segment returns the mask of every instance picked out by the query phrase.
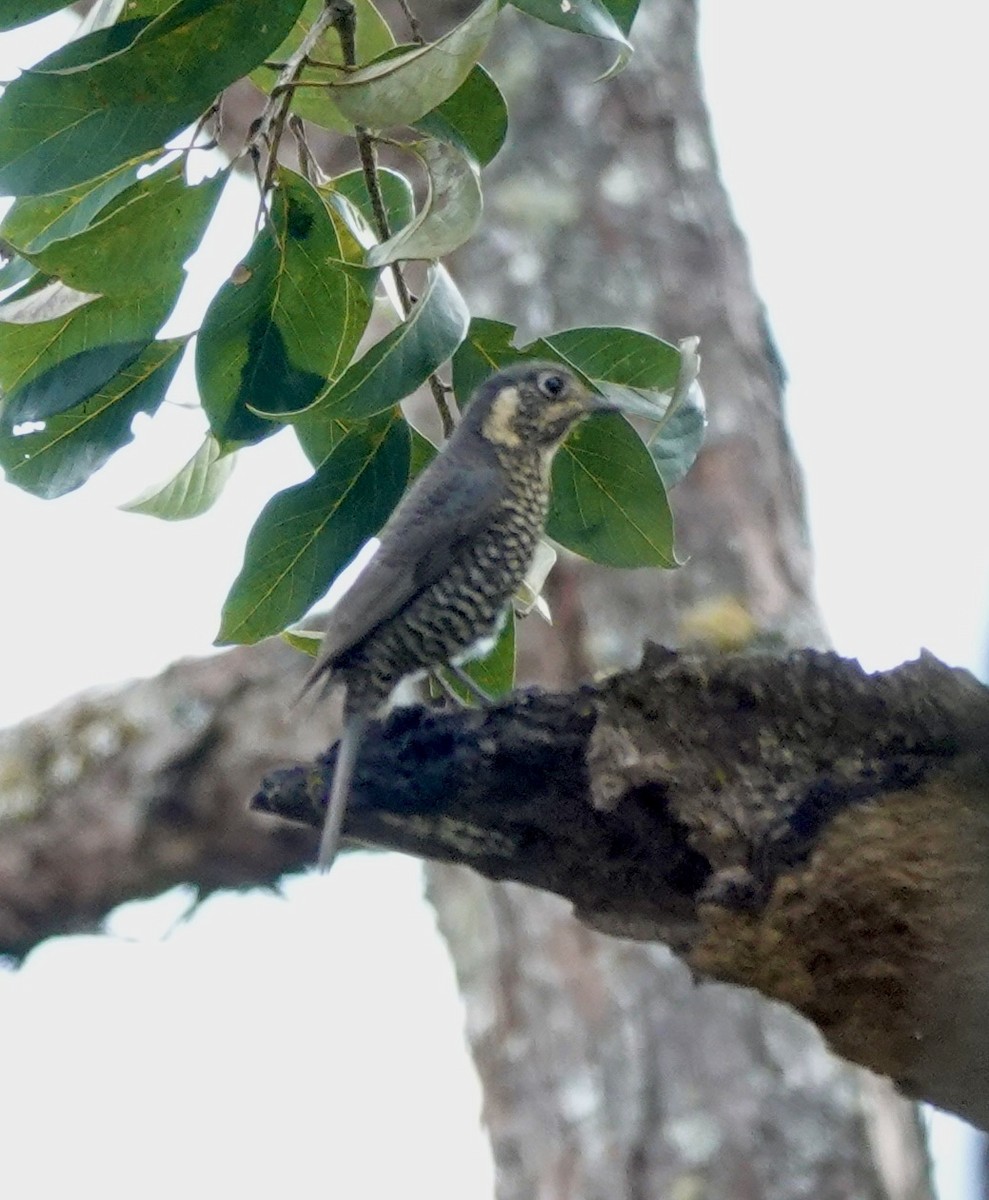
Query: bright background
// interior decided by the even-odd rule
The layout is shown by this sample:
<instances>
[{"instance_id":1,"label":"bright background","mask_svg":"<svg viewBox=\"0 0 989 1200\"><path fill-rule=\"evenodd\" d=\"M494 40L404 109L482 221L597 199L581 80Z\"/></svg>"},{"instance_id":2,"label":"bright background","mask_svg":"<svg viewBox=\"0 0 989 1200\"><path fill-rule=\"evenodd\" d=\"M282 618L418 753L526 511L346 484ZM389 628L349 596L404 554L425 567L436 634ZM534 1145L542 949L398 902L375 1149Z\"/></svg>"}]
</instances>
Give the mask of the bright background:
<instances>
[{"instance_id":1,"label":"bright background","mask_svg":"<svg viewBox=\"0 0 989 1200\"><path fill-rule=\"evenodd\" d=\"M723 169L790 379L788 413L807 481L821 603L837 649L873 668L895 665L925 646L950 664L983 668L989 619L989 547L984 536L987 397L976 354L985 337L989 194L984 147L989 81L983 60L989 18L971 0L944 0L936 6L905 0L703 0L702 58ZM328 880L302 876L286 881L282 895L216 896L185 923L182 891L117 911L105 937L65 937L39 947L17 974L0 972L0 1175L6 1196L42 1200L97 1187L103 1200L175 1195L304 1196L343 1191L354 1200L398 1194L467 1200L491 1195L490 1161L479 1127L479 1093L462 1049L460 1004L412 861L349 855ZM115 511L156 473L166 478L196 447L202 428L195 414L172 404L153 446L125 451L82 492L45 504L0 483L0 517L7 568L0 603L0 724L8 724L82 689L156 672L177 657L208 652L223 596L238 568L246 532L270 491L307 474L288 437L246 453L219 506L196 523L174 526ZM208 254L193 263L200 299L189 295L170 328L193 329L204 301L248 245L253 208L230 195ZM954 1121L935 1125L942 1197L962 1200L972 1149ZM42 56L68 27L61 16L0 39L0 77Z\"/></svg>"}]
</instances>

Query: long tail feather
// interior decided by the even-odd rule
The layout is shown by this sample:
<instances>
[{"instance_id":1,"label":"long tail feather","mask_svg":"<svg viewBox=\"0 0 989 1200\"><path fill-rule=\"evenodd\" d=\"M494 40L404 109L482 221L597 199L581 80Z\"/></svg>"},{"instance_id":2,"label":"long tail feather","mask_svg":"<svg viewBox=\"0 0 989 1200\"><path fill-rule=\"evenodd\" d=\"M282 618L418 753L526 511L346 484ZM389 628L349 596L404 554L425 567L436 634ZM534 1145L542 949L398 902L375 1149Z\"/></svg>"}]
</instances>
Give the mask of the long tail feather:
<instances>
[{"instance_id":1,"label":"long tail feather","mask_svg":"<svg viewBox=\"0 0 989 1200\"><path fill-rule=\"evenodd\" d=\"M318 855L318 868L325 872L330 869L338 851L343 821L350 796L354 770L368 721L366 716L351 714L345 717L343 732L340 740L335 770Z\"/></svg>"}]
</instances>

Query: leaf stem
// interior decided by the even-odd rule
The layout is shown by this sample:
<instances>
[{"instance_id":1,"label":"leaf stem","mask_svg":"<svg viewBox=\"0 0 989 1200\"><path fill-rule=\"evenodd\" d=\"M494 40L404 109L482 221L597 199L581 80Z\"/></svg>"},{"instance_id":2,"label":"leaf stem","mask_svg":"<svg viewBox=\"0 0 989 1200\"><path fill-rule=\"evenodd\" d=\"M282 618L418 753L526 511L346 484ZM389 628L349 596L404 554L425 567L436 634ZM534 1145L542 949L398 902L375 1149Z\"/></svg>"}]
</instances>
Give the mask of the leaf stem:
<instances>
[{"instance_id":1,"label":"leaf stem","mask_svg":"<svg viewBox=\"0 0 989 1200\"><path fill-rule=\"evenodd\" d=\"M378 172L374 140L367 127L355 126L355 136L363 174L370 201L377 235L381 241L387 240L391 235ZM328 0L326 11L334 10L330 23L338 32L345 66L356 67L356 14L352 0ZM444 437L448 439L455 426L455 419L445 387L435 372L429 376L428 383L440 416ZM399 301L405 318L410 314L414 302L399 265L394 263L391 268ZM422 41L417 24L412 29L418 41ZM414 19L404 3L403 8L412 25Z\"/></svg>"}]
</instances>

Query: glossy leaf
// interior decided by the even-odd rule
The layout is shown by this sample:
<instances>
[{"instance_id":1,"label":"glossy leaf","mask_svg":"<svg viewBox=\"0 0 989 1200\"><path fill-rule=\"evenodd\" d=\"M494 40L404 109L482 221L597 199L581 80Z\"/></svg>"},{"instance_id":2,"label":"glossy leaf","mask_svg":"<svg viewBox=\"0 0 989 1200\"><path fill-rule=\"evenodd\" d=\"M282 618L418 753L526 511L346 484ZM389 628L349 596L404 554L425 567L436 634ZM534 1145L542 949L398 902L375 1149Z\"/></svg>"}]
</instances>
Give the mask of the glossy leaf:
<instances>
[{"instance_id":1,"label":"glossy leaf","mask_svg":"<svg viewBox=\"0 0 989 1200\"><path fill-rule=\"evenodd\" d=\"M271 216L246 257L211 303L198 337L196 367L201 397L213 432L222 444L258 441L278 428L251 409L277 414L304 409L346 367L364 331L371 309L374 274L356 267L363 253L338 214L329 210L318 193L300 176L282 170L272 199Z\"/></svg>"},{"instance_id":2,"label":"glossy leaf","mask_svg":"<svg viewBox=\"0 0 989 1200\"><path fill-rule=\"evenodd\" d=\"M81 352L116 343L151 342L176 300L174 292L150 292L124 297L98 297L69 307L77 293L61 284L49 282L39 291L23 298L20 292L0 307L0 384L10 401L14 392L45 371ZM45 306L48 313L56 310L56 302L63 293L68 293L57 307L57 315L30 321L12 320L11 306L23 308L33 300L43 300L47 292L53 292L53 299ZM33 280L24 287L31 289Z\"/></svg>"},{"instance_id":3,"label":"glossy leaf","mask_svg":"<svg viewBox=\"0 0 989 1200\"><path fill-rule=\"evenodd\" d=\"M458 89L439 106L416 121L415 126L438 140L453 143L481 166L487 165L497 154L504 142L508 125L508 116L506 104L498 86L484 68L478 64L473 67L470 73Z\"/></svg>"},{"instance_id":4,"label":"glossy leaf","mask_svg":"<svg viewBox=\"0 0 989 1200\"><path fill-rule=\"evenodd\" d=\"M451 253L469 239L477 227L482 212L482 202L478 172L473 161L453 145L431 140L420 143L415 151L426 167L428 182L427 194L423 207L414 220L386 241L372 247L367 254L368 266L378 267L402 260L435 260Z\"/></svg>"},{"instance_id":5,"label":"glossy leaf","mask_svg":"<svg viewBox=\"0 0 989 1200\"><path fill-rule=\"evenodd\" d=\"M31 22L68 6L71 0L6 0L0 9L0 31L8 30Z\"/></svg>"},{"instance_id":6,"label":"glossy leaf","mask_svg":"<svg viewBox=\"0 0 989 1200\"><path fill-rule=\"evenodd\" d=\"M263 60L287 36L301 8L303 0L268 0L260 11L254 0L225 0L220 4L201 0L179 0L157 18L126 21L85 35L59 50L13 81L0 99L0 190L13 195L42 194L66 188L103 174L146 151L161 146L203 112L216 95Z\"/></svg>"},{"instance_id":7,"label":"glossy leaf","mask_svg":"<svg viewBox=\"0 0 989 1200\"><path fill-rule=\"evenodd\" d=\"M653 392L669 392L676 386L680 365L680 353L676 347L650 334L620 327L587 327L552 333L526 349L543 356L547 353L572 366L590 380L601 385L604 393L626 387ZM608 384L619 386L609 390Z\"/></svg>"},{"instance_id":8,"label":"glossy leaf","mask_svg":"<svg viewBox=\"0 0 989 1200\"><path fill-rule=\"evenodd\" d=\"M473 318L463 341L453 357L452 368L453 386L458 403L462 409L467 406L475 390L494 372L515 362L524 361L528 355L514 346L513 339L517 329L513 325L485 318Z\"/></svg>"},{"instance_id":9,"label":"glossy leaf","mask_svg":"<svg viewBox=\"0 0 989 1200\"><path fill-rule=\"evenodd\" d=\"M379 183L386 215L390 230L396 231L409 224L415 216L414 194L410 183L404 175L384 167L378 167ZM321 193L332 203L336 196L342 197L348 204L356 208L362 222L361 227L372 240L377 241L374 216L363 173L359 168L339 176L320 188ZM341 208L341 213L350 225L350 213ZM353 232L360 238L356 229L351 225Z\"/></svg>"},{"instance_id":10,"label":"glossy leaf","mask_svg":"<svg viewBox=\"0 0 989 1200\"><path fill-rule=\"evenodd\" d=\"M158 409L174 376L186 338L151 343L141 355L107 381L104 386L72 408L45 421L42 428L17 429L6 413L0 422L0 460L8 481L39 497L51 499L78 488L118 450L132 440L131 426L137 413L153 414Z\"/></svg>"},{"instance_id":11,"label":"glossy leaf","mask_svg":"<svg viewBox=\"0 0 989 1200\"><path fill-rule=\"evenodd\" d=\"M568 548L596 562L615 567L676 566L672 517L664 487L649 452L635 431L620 414L605 414L590 418L575 429L555 457L552 472L552 502L546 528L548 535Z\"/></svg>"},{"instance_id":12,"label":"glossy leaf","mask_svg":"<svg viewBox=\"0 0 989 1200\"><path fill-rule=\"evenodd\" d=\"M589 35L609 41L618 47L619 53L617 60L604 77L617 73L626 65L632 54L632 47L625 36L637 6L623 0L617 3L606 0L567 0L566 5L557 0L510 0L515 7L544 22L573 32Z\"/></svg>"},{"instance_id":13,"label":"glossy leaf","mask_svg":"<svg viewBox=\"0 0 989 1200\"><path fill-rule=\"evenodd\" d=\"M316 658L320 651L324 636L321 632L296 629L286 629L280 635L281 639L288 645L312 658Z\"/></svg>"},{"instance_id":14,"label":"glossy leaf","mask_svg":"<svg viewBox=\"0 0 989 1200\"><path fill-rule=\"evenodd\" d=\"M363 420L392 407L422 384L456 350L468 327L469 315L465 302L444 268L437 264L431 271L426 288L407 319L374 345L329 388L320 395L315 405L302 415L305 420L322 421L335 418L346 421Z\"/></svg>"},{"instance_id":15,"label":"glossy leaf","mask_svg":"<svg viewBox=\"0 0 989 1200\"><path fill-rule=\"evenodd\" d=\"M69 237L84 230L100 210L119 194L136 181L139 168L154 155L149 153L98 178L50 195L20 197L10 208L0 224L0 237L18 249L27 252L38 252L55 239Z\"/></svg>"},{"instance_id":16,"label":"glossy leaf","mask_svg":"<svg viewBox=\"0 0 989 1200\"><path fill-rule=\"evenodd\" d=\"M348 75L331 85L331 98L350 123L378 129L414 123L441 104L459 88L485 49L503 0L482 0L481 4L460 24L435 42L416 47L397 56L386 56Z\"/></svg>"},{"instance_id":17,"label":"glossy leaf","mask_svg":"<svg viewBox=\"0 0 989 1200\"><path fill-rule=\"evenodd\" d=\"M217 644L250 643L279 632L301 616L324 594L336 574L353 558L362 544L382 526L402 494L408 478L409 440L406 424L390 413L352 429L310 479L278 494L264 508L248 539L244 564L224 606Z\"/></svg>"},{"instance_id":18,"label":"glossy leaf","mask_svg":"<svg viewBox=\"0 0 989 1200\"><path fill-rule=\"evenodd\" d=\"M25 254L39 269L77 289L109 295L122 295L171 288L176 294L184 279L183 264L199 244L225 185L228 173L222 172L194 187L185 184L182 160L178 160L128 187L108 203L91 226L75 236L54 240L39 251Z\"/></svg>"},{"instance_id":19,"label":"glossy leaf","mask_svg":"<svg viewBox=\"0 0 989 1200\"><path fill-rule=\"evenodd\" d=\"M145 351L149 338L140 341L115 343L97 346L75 354L39 374L7 396L4 407L4 416L10 423L43 420L68 410L95 393L112 377L136 360Z\"/></svg>"},{"instance_id":20,"label":"glossy leaf","mask_svg":"<svg viewBox=\"0 0 989 1200\"><path fill-rule=\"evenodd\" d=\"M156 517L164 520L175 521L191 519L208 511L219 497L236 464L236 453L223 454L221 447L211 435L207 435L199 449L174 477L164 484L150 489L130 502L120 506L122 510Z\"/></svg>"},{"instance_id":21,"label":"glossy leaf","mask_svg":"<svg viewBox=\"0 0 989 1200\"><path fill-rule=\"evenodd\" d=\"M329 88L308 86L321 81L327 84L340 81L341 72L333 68L307 64L300 78L307 85L295 89L291 108L302 118L322 126L346 133L352 132L353 125L337 108ZM354 0L357 65L365 64L392 49L395 43L388 25L380 15L371 0ZM276 63L288 58L303 39L324 6L324 0L308 0L290 34L270 57ZM330 28L317 42L310 57L318 63L342 64L344 60L339 38L335 29ZM251 74L252 81L263 91L269 93L278 81L279 71L262 65Z\"/></svg>"}]
</instances>

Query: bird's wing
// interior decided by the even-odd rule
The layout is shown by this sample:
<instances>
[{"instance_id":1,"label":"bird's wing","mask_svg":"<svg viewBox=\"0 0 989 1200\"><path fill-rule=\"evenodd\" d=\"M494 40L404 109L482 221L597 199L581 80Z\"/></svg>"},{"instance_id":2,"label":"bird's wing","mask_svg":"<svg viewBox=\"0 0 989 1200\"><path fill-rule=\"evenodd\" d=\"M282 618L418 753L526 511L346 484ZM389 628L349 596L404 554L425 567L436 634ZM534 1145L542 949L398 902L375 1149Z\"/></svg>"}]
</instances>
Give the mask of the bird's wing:
<instances>
[{"instance_id":1,"label":"bird's wing","mask_svg":"<svg viewBox=\"0 0 989 1200\"><path fill-rule=\"evenodd\" d=\"M473 539L491 515L501 493L500 469L493 464L470 468L466 464L459 469L425 473L381 532L381 545L331 612L321 651L304 685L308 688L333 667L337 658L369 635L379 625L408 605L418 594L442 576L464 543Z\"/></svg>"}]
</instances>

